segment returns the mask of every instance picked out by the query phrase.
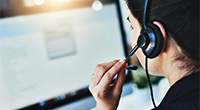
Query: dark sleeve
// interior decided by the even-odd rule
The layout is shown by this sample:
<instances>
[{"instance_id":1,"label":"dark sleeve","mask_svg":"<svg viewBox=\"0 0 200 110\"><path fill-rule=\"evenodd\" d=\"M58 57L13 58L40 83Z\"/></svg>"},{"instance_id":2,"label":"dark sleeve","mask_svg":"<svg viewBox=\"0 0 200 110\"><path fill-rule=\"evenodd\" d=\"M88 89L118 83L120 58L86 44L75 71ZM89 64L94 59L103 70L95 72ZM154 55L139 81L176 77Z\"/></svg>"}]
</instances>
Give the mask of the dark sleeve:
<instances>
[{"instance_id":1,"label":"dark sleeve","mask_svg":"<svg viewBox=\"0 0 200 110\"><path fill-rule=\"evenodd\" d=\"M199 101L193 102L192 100L191 102L189 101L185 102L181 102L171 103L166 105L158 106L159 107L152 109L155 110L200 110L199 108L200 104Z\"/></svg>"}]
</instances>

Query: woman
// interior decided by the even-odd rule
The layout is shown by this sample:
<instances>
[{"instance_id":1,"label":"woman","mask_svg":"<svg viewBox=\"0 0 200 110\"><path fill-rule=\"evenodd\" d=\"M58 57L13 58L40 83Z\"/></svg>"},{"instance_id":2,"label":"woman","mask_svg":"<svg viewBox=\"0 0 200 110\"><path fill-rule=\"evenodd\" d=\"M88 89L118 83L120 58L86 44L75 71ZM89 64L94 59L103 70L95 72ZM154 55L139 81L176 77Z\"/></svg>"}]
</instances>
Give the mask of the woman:
<instances>
[{"instance_id":1,"label":"woman","mask_svg":"<svg viewBox=\"0 0 200 110\"><path fill-rule=\"evenodd\" d=\"M148 11L149 15L147 18L149 22L151 22L158 27L162 34L163 38L163 46L162 50L159 55L152 59L148 59L148 67L149 73L153 75L164 76L168 79L170 88L164 98L160 105L153 109L160 110L199 110L199 88L200 90L199 81L199 0L150 0L148 6ZM93 74L89 88L97 103L96 110L113 110L117 108L119 101L125 76L125 72L127 65L124 57L120 60L116 60L97 65ZM142 27L142 22L145 0L126 0L128 6L130 10L129 21L132 26L134 30L132 41L132 46L135 46ZM138 58L142 66L145 67L145 56L140 48L135 54ZM113 85L111 82L115 75L118 75L116 80Z\"/></svg>"}]
</instances>

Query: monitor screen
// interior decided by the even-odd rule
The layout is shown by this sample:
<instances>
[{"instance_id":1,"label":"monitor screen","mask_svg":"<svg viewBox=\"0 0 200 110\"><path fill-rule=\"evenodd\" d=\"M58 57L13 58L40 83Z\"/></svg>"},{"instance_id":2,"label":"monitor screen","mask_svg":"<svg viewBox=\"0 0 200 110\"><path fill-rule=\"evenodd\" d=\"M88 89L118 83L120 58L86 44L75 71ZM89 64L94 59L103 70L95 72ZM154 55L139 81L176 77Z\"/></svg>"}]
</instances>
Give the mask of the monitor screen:
<instances>
[{"instance_id":1,"label":"monitor screen","mask_svg":"<svg viewBox=\"0 0 200 110\"><path fill-rule=\"evenodd\" d=\"M124 40L120 23L120 16L118 12L119 10L116 2L110 2L103 4L102 10L96 11L90 6L92 5L77 8L54 10L38 13L32 13L10 16L1 17L0 22L0 106L1 110L21 109L47 107L54 107L50 105L59 106L58 102L67 103L73 101L90 94L88 88L94 69L97 64L110 61L121 58L125 56Z\"/></svg>"}]
</instances>

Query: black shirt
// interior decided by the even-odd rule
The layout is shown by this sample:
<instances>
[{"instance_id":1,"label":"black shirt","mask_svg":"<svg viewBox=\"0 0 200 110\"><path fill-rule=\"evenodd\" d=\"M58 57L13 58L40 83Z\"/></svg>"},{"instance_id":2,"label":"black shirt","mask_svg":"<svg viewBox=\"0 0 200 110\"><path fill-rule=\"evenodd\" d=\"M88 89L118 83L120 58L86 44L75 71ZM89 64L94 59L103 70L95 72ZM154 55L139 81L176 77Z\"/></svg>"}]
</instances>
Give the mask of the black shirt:
<instances>
[{"instance_id":1,"label":"black shirt","mask_svg":"<svg viewBox=\"0 0 200 110\"><path fill-rule=\"evenodd\" d=\"M199 75L200 73L198 72L196 73L194 73L183 78L178 81L173 85L171 86L161 103L158 107L153 109L154 110L200 110L199 108L200 104L199 98L200 94Z\"/></svg>"}]
</instances>

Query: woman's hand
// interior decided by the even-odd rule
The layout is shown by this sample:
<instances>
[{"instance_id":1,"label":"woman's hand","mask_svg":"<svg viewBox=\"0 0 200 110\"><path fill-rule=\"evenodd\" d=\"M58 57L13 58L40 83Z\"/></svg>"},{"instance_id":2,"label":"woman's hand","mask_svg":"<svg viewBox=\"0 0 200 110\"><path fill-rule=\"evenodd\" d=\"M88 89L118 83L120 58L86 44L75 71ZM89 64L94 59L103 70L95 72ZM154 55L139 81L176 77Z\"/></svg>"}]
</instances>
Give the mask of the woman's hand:
<instances>
[{"instance_id":1,"label":"woman's hand","mask_svg":"<svg viewBox=\"0 0 200 110\"><path fill-rule=\"evenodd\" d=\"M119 60L115 60L111 62L100 64L97 65L93 74L93 76L90 83L89 89L94 97L97 103L96 108L96 110L114 110L117 108L122 91L122 89L125 77L125 72L127 65L124 57L120 61ZM118 76L113 84L111 84L112 80L115 76L116 74Z\"/></svg>"}]
</instances>

